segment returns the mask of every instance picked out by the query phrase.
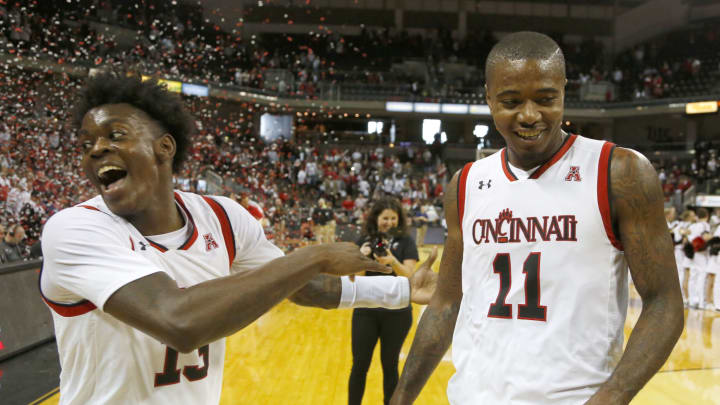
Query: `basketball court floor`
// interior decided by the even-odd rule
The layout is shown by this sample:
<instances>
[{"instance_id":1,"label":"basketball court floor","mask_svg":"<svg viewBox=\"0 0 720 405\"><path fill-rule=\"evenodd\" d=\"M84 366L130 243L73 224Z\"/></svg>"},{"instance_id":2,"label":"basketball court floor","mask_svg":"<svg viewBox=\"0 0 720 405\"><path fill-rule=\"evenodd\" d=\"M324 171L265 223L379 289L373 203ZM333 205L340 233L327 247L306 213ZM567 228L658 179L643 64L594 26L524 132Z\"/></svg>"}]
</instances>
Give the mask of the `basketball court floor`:
<instances>
[{"instance_id":1,"label":"basketball court floor","mask_svg":"<svg viewBox=\"0 0 720 405\"><path fill-rule=\"evenodd\" d=\"M246 329L228 339L224 382L221 405L246 404L314 404L347 404L347 381L351 367L350 330L351 310L324 310L299 307L286 300ZM689 405L720 404L720 312L696 310L688 310L686 314L686 326L681 338L666 364L633 401L632 405ZM447 382L454 370L447 354L446 361L441 362L415 404L422 405L448 404L445 393ZM382 373L377 348L368 376L364 405L382 404ZM627 338L639 316L641 302L633 290L625 330ZM401 352L401 368L411 345L421 308L414 306L415 324ZM53 405L58 403L59 395L55 389L31 402L35 404ZM420 248L421 260L428 255L430 248Z\"/></svg>"}]
</instances>

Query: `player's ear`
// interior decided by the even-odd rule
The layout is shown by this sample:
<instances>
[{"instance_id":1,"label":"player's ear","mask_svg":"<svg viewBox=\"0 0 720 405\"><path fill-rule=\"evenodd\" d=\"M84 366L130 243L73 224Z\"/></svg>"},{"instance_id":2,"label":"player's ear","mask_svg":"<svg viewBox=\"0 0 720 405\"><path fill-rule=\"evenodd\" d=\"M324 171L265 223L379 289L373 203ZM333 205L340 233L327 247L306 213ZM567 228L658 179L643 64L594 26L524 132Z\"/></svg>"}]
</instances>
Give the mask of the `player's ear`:
<instances>
[{"instance_id":1,"label":"player's ear","mask_svg":"<svg viewBox=\"0 0 720 405\"><path fill-rule=\"evenodd\" d=\"M176 143L174 137L168 133L166 133L154 141L154 149L155 154L160 161L164 162L168 161L172 161L176 152Z\"/></svg>"}]
</instances>

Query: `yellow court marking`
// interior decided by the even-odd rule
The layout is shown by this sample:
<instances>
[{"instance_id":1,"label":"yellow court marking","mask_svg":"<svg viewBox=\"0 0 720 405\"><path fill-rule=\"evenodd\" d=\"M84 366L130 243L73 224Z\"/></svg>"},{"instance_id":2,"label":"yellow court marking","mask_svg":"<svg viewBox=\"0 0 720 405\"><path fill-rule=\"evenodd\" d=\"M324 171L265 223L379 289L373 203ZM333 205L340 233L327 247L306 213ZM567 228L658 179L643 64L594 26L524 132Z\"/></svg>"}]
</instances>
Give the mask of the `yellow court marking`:
<instances>
[{"instance_id":1,"label":"yellow court marking","mask_svg":"<svg viewBox=\"0 0 720 405\"><path fill-rule=\"evenodd\" d=\"M40 404L49 405L51 404L54 405L58 404L59 400L59 388L54 388L54 389L43 395L30 403L29 405L36 405Z\"/></svg>"},{"instance_id":2,"label":"yellow court marking","mask_svg":"<svg viewBox=\"0 0 720 405\"><path fill-rule=\"evenodd\" d=\"M351 310L324 310L300 307L285 301L242 331L228 338L223 388L221 405L296 404L342 405L347 403L347 382L352 361L350 346L350 328ZM686 316L686 327L680 340L663 368L637 396L631 405L720 405L720 331L720 312L690 310ZM432 376L415 404L422 405L439 405L448 404L445 391L454 369L450 361L443 361ZM377 346L367 380L364 405L382 404L382 375ZM640 302L633 290L625 329L626 339L640 314ZM402 349L400 364L402 368L414 336L420 311L418 306L413 309L415 323ZM421 260L429 254L430 248L420 248ZM57 394L42 404L58 404Z\"/></svg>"}]
</instances>

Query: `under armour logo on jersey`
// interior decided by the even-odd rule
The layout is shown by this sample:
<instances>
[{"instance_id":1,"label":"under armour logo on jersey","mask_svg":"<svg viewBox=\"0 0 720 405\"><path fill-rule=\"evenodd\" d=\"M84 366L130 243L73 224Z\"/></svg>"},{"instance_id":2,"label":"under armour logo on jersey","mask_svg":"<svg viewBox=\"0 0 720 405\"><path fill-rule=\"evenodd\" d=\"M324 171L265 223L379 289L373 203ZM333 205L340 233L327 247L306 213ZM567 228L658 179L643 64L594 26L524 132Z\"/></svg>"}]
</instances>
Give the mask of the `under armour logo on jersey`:
<instances>
[{"instance_id":1,"label":"under armour logo on jersey","mask_svg":"<svg viewBox=\"0 0 720 405\"><path fill-rule=\"evenodd\" d=\"M484 180L480 180L479 183L479 189L482 190L487 184L487 188L489 188L491 187L491 183L492 179L488 180L486 185Z\"/></svg>"},{"instance_id":2,"label":"under armour logo on jersey","mask_svg":"<svg viewBox=\"0 0 720 405\"><path fill-rule=\"evenodd\" d=\"M573 181L580 182L581 180L579 169L579 166L571 166L567 175L565 178L565 181Z\"/></svg>"},{"instance_id":3,"label":"under armour logo on jersey","mask_svg":"<svg viewBox=\"0 0 720 405\"><path fill-rule=\"evenodd\" d=\"M147 247L147 244L146 243L142 241L138 241L139 245L140 243L141 249L139 249L145 251Z\"/></svg>"},{"instance_id":4,"label":"under armour logo on jersey","mask_svg":"<svg viewBox=\"0 0 720 405\"><path fill-rule=\"evenodd\" d=\"M206 251L209 251L215 248L218 248L219 246L216 242L213 237L210 233L203 235L205 241L206 247Z\"/></svg>"}]
</instances>

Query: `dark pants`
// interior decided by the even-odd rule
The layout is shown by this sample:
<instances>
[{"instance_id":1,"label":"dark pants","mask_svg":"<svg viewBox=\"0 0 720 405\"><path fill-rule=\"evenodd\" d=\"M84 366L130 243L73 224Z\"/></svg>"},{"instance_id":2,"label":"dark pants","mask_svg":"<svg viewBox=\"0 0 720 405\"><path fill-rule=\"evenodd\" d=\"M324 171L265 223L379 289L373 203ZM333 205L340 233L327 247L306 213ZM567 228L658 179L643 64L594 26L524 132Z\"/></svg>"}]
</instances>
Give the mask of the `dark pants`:
<instances>
[{"instance_id":1,"label":"dark pants","mask_svg":"<svg viewBox=\"0 0 720 405\"><path fill-rule=\"evenodd\" d=\"M412 324L412 312L409 308L399 311L358 309L354 310L352 320L352 347L353 363L349 381L349 405L361 405L366 382L366 375L371 363L372 355L375 346L379 338L381 344L380 353L383 375L384 404L388 404L397 385L399 377L398 372L398 361L400 350Z\"/></svg>"}]
</instances>

